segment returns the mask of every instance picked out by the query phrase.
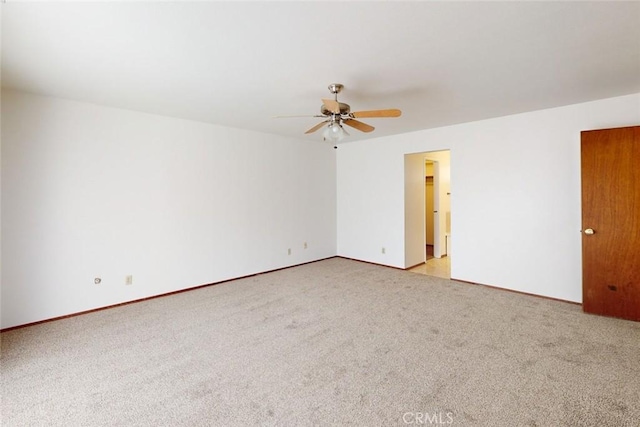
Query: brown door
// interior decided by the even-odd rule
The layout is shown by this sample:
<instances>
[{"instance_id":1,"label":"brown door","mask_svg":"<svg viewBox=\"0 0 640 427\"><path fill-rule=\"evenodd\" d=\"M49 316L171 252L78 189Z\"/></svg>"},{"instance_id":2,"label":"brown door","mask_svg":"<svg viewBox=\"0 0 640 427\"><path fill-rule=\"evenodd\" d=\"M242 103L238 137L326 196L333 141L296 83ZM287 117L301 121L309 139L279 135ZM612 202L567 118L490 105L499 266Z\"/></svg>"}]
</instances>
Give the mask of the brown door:
<instances>
[{"instance_id":1,"label":"brown door","mask_svg":"<svg viewBox=\"0 0 640 427\"><path fill-rule=\"evenodd\" d=\"M622 128L588 131L581 132L582 222L583 284L583 310L589 313L640 321L640 126Z\"/></svg>"}]
</instances>

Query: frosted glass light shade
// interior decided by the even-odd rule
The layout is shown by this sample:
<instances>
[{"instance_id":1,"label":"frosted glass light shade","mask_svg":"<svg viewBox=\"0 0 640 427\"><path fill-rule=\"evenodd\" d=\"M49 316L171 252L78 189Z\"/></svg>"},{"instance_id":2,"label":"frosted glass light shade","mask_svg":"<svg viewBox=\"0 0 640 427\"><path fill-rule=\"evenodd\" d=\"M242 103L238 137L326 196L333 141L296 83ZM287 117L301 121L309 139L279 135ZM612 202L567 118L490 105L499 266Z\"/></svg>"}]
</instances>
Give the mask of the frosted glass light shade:
<instances>
[{"instance_id":1,"label":"frosted glass light shade","mask_svg":"<svg viewBox=\"0 0 640 427\"><path fill-rule=\"evenodd\" d=\"M324 139L329 141L336 142L341 141L345 135L345 131L339 123L334 122L334 123L329 124L329 126L324 130L323 135Z\"/></svg>"}]
</instances>

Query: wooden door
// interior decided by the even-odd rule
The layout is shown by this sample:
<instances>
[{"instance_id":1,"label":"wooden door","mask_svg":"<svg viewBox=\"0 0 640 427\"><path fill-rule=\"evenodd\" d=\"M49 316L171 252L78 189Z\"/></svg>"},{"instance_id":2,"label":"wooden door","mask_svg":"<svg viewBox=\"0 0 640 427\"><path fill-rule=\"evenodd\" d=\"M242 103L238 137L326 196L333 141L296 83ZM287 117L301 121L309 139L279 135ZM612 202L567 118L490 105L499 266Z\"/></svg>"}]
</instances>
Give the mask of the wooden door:
<instances>
[{"instance_id":1,"label":"wooden door","mask_svg":"<svg viewBox=\"0 0 640 427\"><path fill-rule=\"evenodd\" d=\"M583 310L589 313L640 321L640 126L623 128L587 131L581 132L582 223L583 283Z\"/></svg>"}]
</instances>

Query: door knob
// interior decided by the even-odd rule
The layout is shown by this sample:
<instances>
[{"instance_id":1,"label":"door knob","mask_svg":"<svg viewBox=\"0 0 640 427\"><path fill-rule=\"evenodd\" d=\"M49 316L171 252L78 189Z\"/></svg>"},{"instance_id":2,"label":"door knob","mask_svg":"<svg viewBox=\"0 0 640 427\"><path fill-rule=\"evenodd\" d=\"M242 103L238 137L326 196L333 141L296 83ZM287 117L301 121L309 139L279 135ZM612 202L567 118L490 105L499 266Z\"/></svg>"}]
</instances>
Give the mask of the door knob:
<instances>
[{"instance_id":1,"label":"door knob","mask_svg":"<svg viewBox=\"0 0 640 427\"><path fill-rule=\"evenodd\" d=\"M596 232L593 229L589 228L588 228L584 230L584 234L588 235L592 235Z\"/></svg>"}]
</instances>

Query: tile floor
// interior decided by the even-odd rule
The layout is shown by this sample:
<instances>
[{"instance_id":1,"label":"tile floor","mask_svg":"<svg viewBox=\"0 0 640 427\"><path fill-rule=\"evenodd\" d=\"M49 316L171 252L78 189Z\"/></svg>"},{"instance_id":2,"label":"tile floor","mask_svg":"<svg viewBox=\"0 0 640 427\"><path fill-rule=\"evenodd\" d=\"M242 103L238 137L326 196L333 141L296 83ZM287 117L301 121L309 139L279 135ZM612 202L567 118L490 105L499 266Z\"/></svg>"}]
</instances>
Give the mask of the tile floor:
<instances>
[{"instance_id":1,"label":"tile floor","mask_svg":"<svg viewBox=\"0 0 640 427\"><path fill-rule=\"evenodd\" d=\"M450 257L446 256L440 258L432 258L427 261L423 264L419 265L408 270L408 271L416 273L439 277L443 278L450 279Z\"/></svg>"}]
</instances>

